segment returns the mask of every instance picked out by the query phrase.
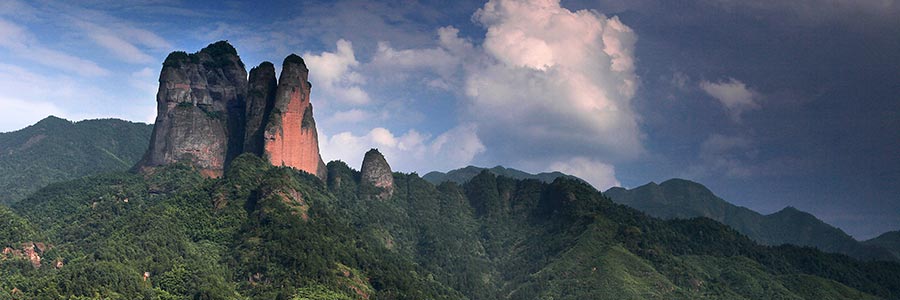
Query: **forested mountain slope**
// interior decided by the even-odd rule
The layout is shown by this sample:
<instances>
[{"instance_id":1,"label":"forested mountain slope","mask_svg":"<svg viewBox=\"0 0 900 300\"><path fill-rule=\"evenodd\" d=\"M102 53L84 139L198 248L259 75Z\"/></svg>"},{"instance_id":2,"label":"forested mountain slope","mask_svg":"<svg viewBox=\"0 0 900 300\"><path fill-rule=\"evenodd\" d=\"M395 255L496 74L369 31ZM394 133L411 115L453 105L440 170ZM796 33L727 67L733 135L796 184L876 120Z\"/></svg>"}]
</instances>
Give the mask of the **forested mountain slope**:
<instances>
[{"instance_id":1,"label":"forested mountain slope","mask_svg":"<svg viewBox=\"0 0 900 300\"><path fill-rule=\"evenodd\" d=\"M617 186L603 193L615 202L631 206L652 216L666 219L703 217L710 218L732 227L739 232L762 244L771 245L789 244L815 247L827 252L841 253L865 260L898 260L898 257L883 248L872 245L866 245L857 241L843 231L820 220L811 214L792 207L787 207L780 211L769 215L763 215L747 208L734 205L718 197L701 184L683 179L672 179L659 184L651 183L629 190Z\"/></svg>"},{"instance_id":2,"label":"forested mountain slope","mask_svg":"<svg viewBox=\"0 0 900 300\"><path fill-rule=\"evenodd\" d=\"M0 133L0 204L8 204L23 199L32 192L50 183L106 172L114 172L127 170L133 166L146 151L152 126L145 124L112 119L89 120L73 122L56 117L50 116L33 125L17 131Z\"/></svg>"},{"instance_id":3,"label":"forested mountain slope","mask_svg":"<svg viewBox=\"0 0 900 300\"><path fill-rule=\"evenodd\" d=\"M5 236L6 247L17 248L24 242L45 243L39 267L14 254L5 254L0 262L0 298L59 299L604 299L900 299L900 264L861 262L842 255L826 254L810 248L760 246L739 233L708 218L663 221L614 203L583 182L561 178L547 184L536 180L516 180L482 172L464 185L448 182L436 186L413 174L395 173L391 198L370 197L383 191L359 179L361 174L341 162L328 163L328 181L292 169L271 166L256 156L244 154L236 159L221 179L204 178L196 169L176 164L141 175L125 173L95 176L51 185L12 207L25 225L35 227L37 233Z\"/></svg>"}]
</instances>

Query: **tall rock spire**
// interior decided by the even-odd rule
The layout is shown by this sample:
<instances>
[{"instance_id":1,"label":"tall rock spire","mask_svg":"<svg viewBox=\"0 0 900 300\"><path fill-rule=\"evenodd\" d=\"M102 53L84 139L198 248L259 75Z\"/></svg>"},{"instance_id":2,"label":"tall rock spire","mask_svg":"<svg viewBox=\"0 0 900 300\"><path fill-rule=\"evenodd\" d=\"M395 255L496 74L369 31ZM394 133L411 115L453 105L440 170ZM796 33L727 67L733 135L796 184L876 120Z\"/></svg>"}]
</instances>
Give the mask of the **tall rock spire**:
<instances>
[{"instance_id":1,"label":"tall rock spire","mask_svg":"<svg viewBox=\"0 0 900 300\"><path fill-rule=\"evenodd\" d=\"M232 46L223 40L212 44L196 53L174 52L165 59L159 80L160 84L157 96L157 106L158 112L148 151L135 168L142 170L147 170L157 166L180 162L190 163L199 169L205 176L214 177L221 176L228 160L241 152L243 144L244 118L244 108L247 89L247 74L243 63Z\"/></svg>"},{"instance_id":2,"label":"tall rock spire","mask_svg":"<svg viewBox=\"0 0 900 300\"><path fill-rule=\"evenodd\" d=\"M288 166L314 174L323 179L327 176L327 171L319 153L317 134L310 97L311 84L307 81L309 71L301 57L291 54L284 61L275 96L273 107L265 127L263 155L275 166Z\"/></svg>"},{"instance_id":3,"label":"tall rock spire","mask_svg":"<svg viewBox=\"0 0 900 300\"><path fill-rule=\"evenodd\" d=\"M244 151L258 155L262 155L264 148L264 132L274 104L276 91L278 86L274 66L271 62L266 61L251 70L249 78L246 115L246 131L244 143Z\"/></svg>"},{"instance_id":4,"label":"tall rock spire","mask_svg":"<svg viewBox=\"0 0 900 300\"><path fill-rule=\"evenodd\" d=\"M310 99L311 85L308 81L308 70L302 58L293 54L285 58L280 78L276 81L274 64L266 61L251 70L248 82L246 69L232 46L223 40L212 44L196 53L174 52L167 57L160 75L160 85L157 97L158 111L150 146L144 157L135 167L138 171L150 171L155 167L179 162L188 163L209 177L220 177L234 157L246 151L265 158L273 165L290 167L317 175L324 180L328 173L319 153L318 140Z\"/></svg>"}]
</instances>

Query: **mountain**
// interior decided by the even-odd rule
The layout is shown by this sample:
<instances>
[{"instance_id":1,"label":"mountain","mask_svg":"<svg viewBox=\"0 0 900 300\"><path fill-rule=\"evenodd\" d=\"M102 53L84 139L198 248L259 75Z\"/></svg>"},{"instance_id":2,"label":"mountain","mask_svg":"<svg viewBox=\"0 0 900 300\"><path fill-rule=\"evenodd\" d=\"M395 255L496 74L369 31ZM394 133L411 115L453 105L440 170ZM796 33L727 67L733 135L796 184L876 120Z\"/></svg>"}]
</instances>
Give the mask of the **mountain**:
<instances>
[{"instance_id":1,"label":"mountain","mask_svg":"<svg viewBox=\"0 0 900 300\"><path fill-rule=\"evenodd\" d=\"M145 124L112 119L90 120L74 122L51 116L18 131L0 133L0 204L9 204L23 199L32 192L50 183L106 172L124 171L134 165L146 149L152 126Z\"/></svg>"},{"instance_id":2,"label":"mountain","mask_svg":"<svg viewBox=\"0 0 900 300\"><path fill-rule=\"evenodd\" d=\"M718 197L701 184L683 179L672 179L659 184L651 183L629 190L619 187L611 188L604 193L615 202L630 206L653 216L666 219L704 217L718 221L731 227L760 243L768 245L790 244L815 247L827 252L842 253L861 259L892 260L897 258L883 249L862 244L841 230L830 225L805 212L789 207L769 215L763 215L744 207L736 206Z\"/></svg>"},{"instance_id":3,"label":"mountain","mask_svg":"<svg viewBox=\"0 0 900 300\"><path fill-rule=\"evenodd\" d=\"M251 97L250 108L240 106L239 85L222 82L239 62L232 46L220 41L192 55L168 60L160 79L183 71L167 69L185 67L191 82L161 80L158 100L161 116L144 160L131 172L101 174L48 185L7 209L0 207L0 299L622 299L900 299L900 263L871 262L797 246L762 246L727 226L707 218L661 220L616 203L581 180L560 176L549 183L534 179L515 179L483 170L462 184L448 181L435 185L414 174L395 173L377 149L366 152L359 171L338 160L322 165L309 142L316 138L308 104L309 86L299 57L288 56L284 65L297 64L284 90L278 82L276 96ZM258 99L283 99L283 90L287 96L287 111L275 100L271 107ZM268 79L248 86L251 91L264 86L271 92L272 82Z\"/></svg>"},{"instance_id":4,"label":"mountain","mask_svg":"<svg viewBox=\"0 0 900 300\"><path fill-rule=\"evenodd\" d=\"M900 231L890 231L892 232L887 232L877 237L863 242L863 244L870 246L883 248L887 250L893 254L896 260L900 260Z\"/></svg>"},{"instance_id":5,"label":"mountain","mask_svg":"<svg viewBox=\"0 0 900 300\"><path fill-rule=\"evenodd\" d=\"M575 179L579 178L559 172L544 172L536 174L532 174L522 171L510 168L506 168L501 166L496 166L492 168L485 168L473 166L468 166L463 168L452 170L446 173L435 171L430 172L423 176L424 179L434 184L439 184L446 181L449 181L461 184L466 182L480 173L485 169L496 175L517 179L534 179L549 183L560 177L565 177Z\"/></svg>"},{"instance_id":6,"label":"mountain","mask_svg":"<svg viewBox=\"0 0 900 300\"><path fill-rule=\"evenodd\" d=\"M733 230L710 219L668 220L653 219L631 208L613 203L584 182L561 178L547 184L536 180L516 180L484 172L462 185L448 182L435 186L413 174L393 173L394 191L390 198L373 201L358 197L362 184L360 173L341 162L330 162L328 182L292 168L276 167L255 155L247 154L235 158L221 178L207 179L193 166L178 163L159 167L151 174L120 173L94 176L50 185L12 207L19 219L38 228L40 234L8 238L10 253L0 256L0 297L36 299L544 299L582 299L600 296L618 299L900 299L900 264L885 262L861 262L842 255L823 253L810 248L761 246ZM39 263L17 253L26 253L25 248Z\"/></svg>"}]
</instances>

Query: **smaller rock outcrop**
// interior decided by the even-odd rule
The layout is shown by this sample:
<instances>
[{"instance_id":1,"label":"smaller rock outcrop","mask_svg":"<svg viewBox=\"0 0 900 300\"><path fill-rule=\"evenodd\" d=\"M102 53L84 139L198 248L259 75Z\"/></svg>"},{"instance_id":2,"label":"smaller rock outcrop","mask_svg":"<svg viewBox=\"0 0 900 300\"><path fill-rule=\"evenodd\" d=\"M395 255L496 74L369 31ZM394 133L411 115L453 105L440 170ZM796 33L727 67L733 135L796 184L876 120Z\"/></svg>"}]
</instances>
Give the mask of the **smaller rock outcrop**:
<instances>
[{"instance_id":1,"label":"smaller rock outcrop","mask_svg":"<svg viewBox=\"0 0 900 300\"><path fill-rule=\"evenodd\" d=\"M8 247L5 247L0 254L0 260L11 259L24 259L30 261L34 268L40 268L42 259L41 255L42 255L50 248L46 244L38 242L21 243L21 250Z\"/></svg>"},{"instance_id":2,"label":"smaller rock outcrop","mask_svg":"<svg viewBox=\"0 0 900 300\"><path fill-rule=\"evenodd\" d=\"M361 168L361 180L359 188L359 197L362 199L370 199L375 198L381 200L389 199L393 195L394 189L393 173L390 166L382 154L376 149L372 149L365 153Z\"/></svg>"}]
</instances>

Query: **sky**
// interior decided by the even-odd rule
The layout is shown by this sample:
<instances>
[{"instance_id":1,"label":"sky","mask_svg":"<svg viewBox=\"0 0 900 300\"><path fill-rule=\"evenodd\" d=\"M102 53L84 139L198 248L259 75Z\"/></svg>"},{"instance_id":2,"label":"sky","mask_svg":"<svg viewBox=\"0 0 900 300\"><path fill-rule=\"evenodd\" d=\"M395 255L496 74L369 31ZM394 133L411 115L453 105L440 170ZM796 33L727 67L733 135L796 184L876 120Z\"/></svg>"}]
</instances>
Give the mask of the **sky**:
<instances>
[{"instance_id":1,"label":"sky","mask_svg":"<svg viewBox=\"0 0 900 300\"><path fill-rule=\"evenodd\" d=\"M117 118L150 123L155 119L155 98L162 61L171 50L194 52L213 42L225 39L234 45L248 69L266 60L279 64L291 52L302 56L308 64L322 157L327 161L338 159L358 168L366 149L379 148L396 172L446 171L468 165L511 167L531 172L560 171L579 176L602 191L612 186L634 187L677 177L701 182L727 201L768 214L789 206L810 212L861 240L900 228L900 2L891 0L675 0L596 0L322 1L41 1L1 0L0 5L0 132L18 130L51 114L69 119Z\"/></svg>"}]
</instances>

